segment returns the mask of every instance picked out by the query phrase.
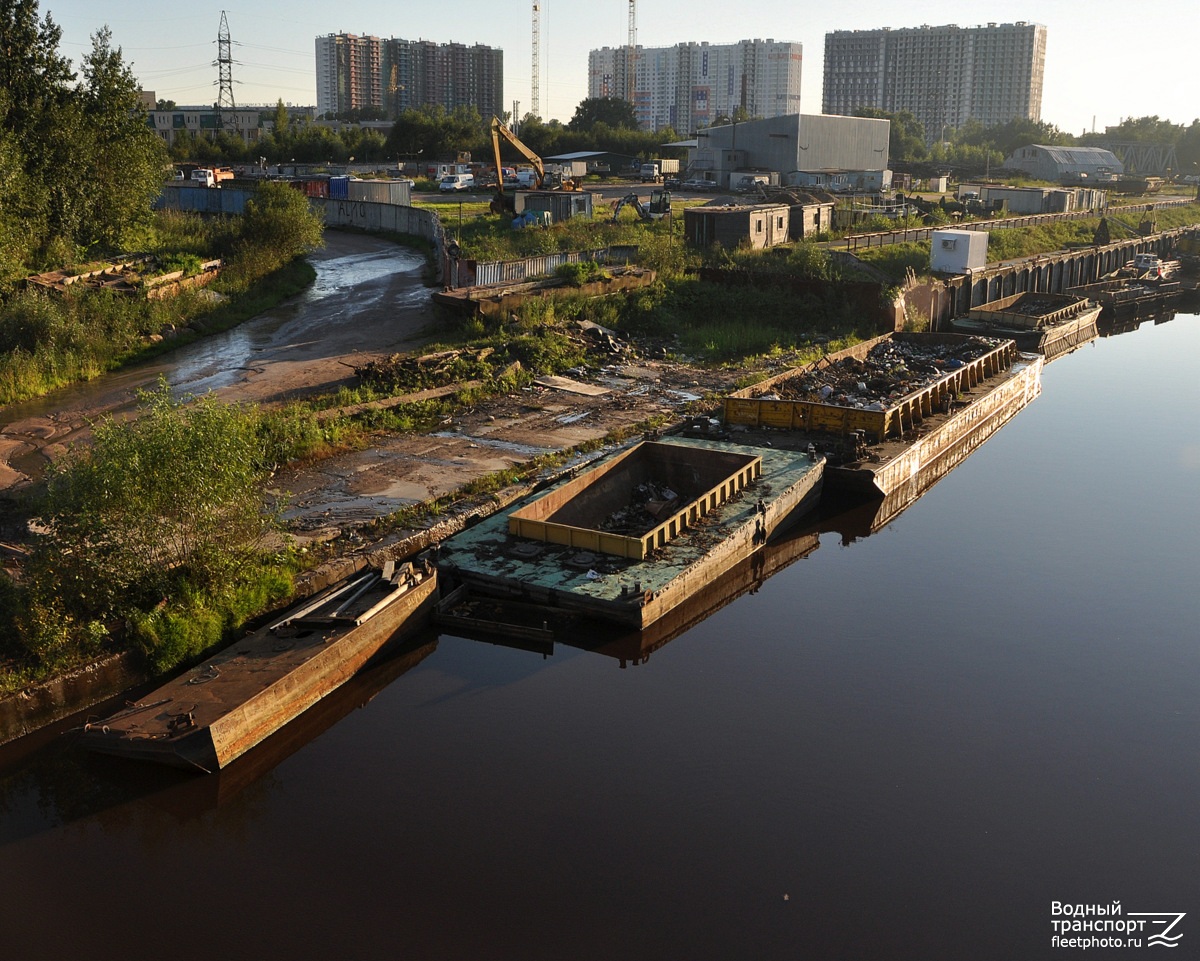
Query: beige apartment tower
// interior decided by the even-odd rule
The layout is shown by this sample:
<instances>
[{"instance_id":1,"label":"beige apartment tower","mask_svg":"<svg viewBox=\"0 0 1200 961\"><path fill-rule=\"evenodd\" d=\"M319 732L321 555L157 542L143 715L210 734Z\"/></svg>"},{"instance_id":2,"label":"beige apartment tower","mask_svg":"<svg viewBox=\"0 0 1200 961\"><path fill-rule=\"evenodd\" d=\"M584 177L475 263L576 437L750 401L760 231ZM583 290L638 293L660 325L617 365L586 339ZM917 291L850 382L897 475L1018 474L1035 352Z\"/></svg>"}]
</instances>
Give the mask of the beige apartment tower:
<instances>
[{"instance_id":1,"label":"beige apartment tower","mask_svg":"<svg viewBox=\"0 0 1200 961\"><path fill-rule=\"evenodd\" d=\"M909 111L923 123L929 143L938 140L943 133L974 119L986 128L1018 119L1040 121L1046 45L1046 26L1019 22L970 27L946 26L830 32L825 37L822 113L849 115L859 108L875 108L891 113Z\"/></svg>"}]
</instances>

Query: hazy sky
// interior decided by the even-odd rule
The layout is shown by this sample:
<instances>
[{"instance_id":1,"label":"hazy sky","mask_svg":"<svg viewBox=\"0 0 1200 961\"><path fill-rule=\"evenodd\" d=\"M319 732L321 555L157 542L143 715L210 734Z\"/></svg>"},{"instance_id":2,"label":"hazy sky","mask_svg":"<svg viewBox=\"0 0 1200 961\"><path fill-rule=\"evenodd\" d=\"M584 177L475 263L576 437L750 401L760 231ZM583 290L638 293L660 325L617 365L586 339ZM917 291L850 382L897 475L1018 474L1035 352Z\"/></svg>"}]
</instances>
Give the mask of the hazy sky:
<instances>
[{"instance_id":1,"label":"hazy sky","mask_svg":"<svg viewBox=\"0 0 1200 961\"><path fill-rule=\"evenodd\" d=\"M1031 5L935 0L912 5L866 0L850 5L774 0L638 0L637 41L642 46L668 46L680 42L730 43L746 39L771 39L803 44L802 112L820 114L824 34L832 30L953 24L965 26L1022 21L1044 23L1048 32L1042 119L1074 134L1119 123L1124 117L1153 115L1187 125L1200 116L1200 75L1195 67L1200 17L1194 0L1158 0L1142 5L1125 0L1043 0ZM517 99L522 115L530 109L532 81L532 1L524 0L456 0L446 3L385 2L378 0L296 0L243 3L225 8L232 42L235 103L315 105L314 39L319 35L341 33L489 45L504 50L505 110ZM91 35L106 23L145 89L181 104L209 104L217 100L217 43L222 6L142 0L40 0L40 15L48 14L63 29L62 53L76 63L89 48ZM569 122L578 103L587 96L588 50L627 43L628 0L541 0L541 116Z\"/></svg>"}]
</instances>

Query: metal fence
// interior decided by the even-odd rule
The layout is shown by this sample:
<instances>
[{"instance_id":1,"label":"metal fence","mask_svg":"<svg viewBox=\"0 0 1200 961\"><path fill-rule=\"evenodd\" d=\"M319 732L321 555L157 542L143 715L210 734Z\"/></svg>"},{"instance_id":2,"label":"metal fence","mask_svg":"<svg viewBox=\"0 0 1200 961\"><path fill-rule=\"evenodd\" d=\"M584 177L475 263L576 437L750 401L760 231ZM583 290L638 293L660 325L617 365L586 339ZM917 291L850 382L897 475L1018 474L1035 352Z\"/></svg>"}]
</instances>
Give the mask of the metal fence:
<instances>
[{"instance_id":1,"label":"metal fence","mask_svg":"<svg viewBox=\"0 0 1200 961\"><path fill-rule=\"evenodd\" d=\"M1124 213L1151 212L1155 209L1187 205L1193 201L1182 200L1134 205L1098 211L1090 210L1009 217L993 220L941 225L937 227L901 228L897 230L849 235L844 240L846 250L855 250L904 242L930 240L933 231L949 229L983 231L1029 227L1054 222L1093 219L1099 216L1112 216Z\"/></svg>"},{"instance_id":2,"label":"metal fence","mask_svg":"<svg viewBox=\"0 0 1200 961\"><path fill-rule=\"evenodd\" d=\"M471 284L475 286L521 282L535 278L552 275L562 264L589 261L606 261L608 253L607 247L593 250L542 255L515 261L487 262L481 263L464 260L458 285L466 286L466 274L471 273Z\"/></svg>"}]
</instances>

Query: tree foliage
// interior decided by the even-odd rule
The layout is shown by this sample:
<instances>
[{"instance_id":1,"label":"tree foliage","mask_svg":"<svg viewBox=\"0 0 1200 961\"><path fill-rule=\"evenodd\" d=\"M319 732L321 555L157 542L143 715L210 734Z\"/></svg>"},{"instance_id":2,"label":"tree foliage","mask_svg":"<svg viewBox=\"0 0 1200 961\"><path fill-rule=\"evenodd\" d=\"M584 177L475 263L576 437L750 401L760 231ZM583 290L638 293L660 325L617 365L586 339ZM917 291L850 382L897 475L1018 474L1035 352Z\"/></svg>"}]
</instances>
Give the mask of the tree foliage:
<instances>
[{"instance_id":1,"label":"tree foliage","mask_svg":"<svg viewBox=\"0 0 1200 961\"><path fill-rule=\"evenodd\" d=\"M607 97L585 98L576 108L573 118L567 125L567 129L577 132L589 132L595 129L598 124L604 124L611 128L621 128L635 130L639 127L633 104L623 98Z\"/></svg>"},{"instance_id":2,"label":"tree foliage","mask_svg":"<svg viewBox=\"0 0 1200 961\"><path fill-rule=\"evenodd\" d=\"M143 413L134 421L105 420L95 426L93 443L49 467L44 520L48 531L39 539L33 564L38 601L74 621L103 620L153 606L186 582L193 590L219 591L251 568L274 520L264 508L261 485L266 473L259 459L255 417L243 410L208 397L190 402L174 400L166 383L142 395Z\"/></svg>"},{"instance_id":3,"label":"tree foliage","mask_svg":"<svg viewBox=\"0 0 1200 961\"><path fill-rule=\"evenodd\" d=\"M266 182L259 185L252 199L247 201L243 215L236 220L227 239L225 282L234 286L246 284L323 245L323 226L319 217L313 214L304 194L281 182Z\"/></svg>"},{"instance_id":4,"label":"tree foliage","mask_svg":"<svg viewBox=\"0 0 1200 961\"><path fill-rule=\"evenodd\" d=\"M36 0L0 0L0 183L6 188L0 227L5 253L0 256L0 286L12 281L15 273L35 264L58 265L84 251L106 252L118 248L127 232L141 229L165 175L166 154L160 140L147 125L145 112L138 99L138 84L105 27L92 36L92 50L81 60L81 79L57 52L62 33L49 15L40 19ZM22 228L14 236L14 222Z\"/></svg>"}]
</instances>

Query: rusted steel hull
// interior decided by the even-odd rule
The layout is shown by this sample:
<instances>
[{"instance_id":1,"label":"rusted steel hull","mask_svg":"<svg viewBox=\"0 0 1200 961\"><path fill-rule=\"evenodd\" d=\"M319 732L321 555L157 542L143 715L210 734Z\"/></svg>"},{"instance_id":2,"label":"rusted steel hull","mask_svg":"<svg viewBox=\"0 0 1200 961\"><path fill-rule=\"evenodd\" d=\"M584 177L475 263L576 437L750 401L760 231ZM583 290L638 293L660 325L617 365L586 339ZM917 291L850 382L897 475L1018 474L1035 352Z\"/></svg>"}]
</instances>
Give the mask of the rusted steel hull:
<instances>
[{"instance_id":1,"label":"rusted steel hull","mask_svg":"<svg viewBox=\"0 0 1200 961\"><path fill-rule=\"evenodd\" d=\"M990 323L981 312L972 311L970 317L953 319L951 323L955 331L965 334L1008 338L1013 340L1020 350L1040 354L1048 361L1064 354L1098 337L1097 322L1103 307L1097 303L1070 317L1051 325L1036 327L1009 327L999 320Z\"/></svg>"},{"instance_id":2,"label":"rusted steel hull","mask_svg":"<svg viewBox=\"0 0 1200 961\"><path fill-rule=\"evenodd\" d=\"M871 411L828 404L753 396L754 389L765 394L797 374L793 370L725 398L725 419L740 442L800 450L811 447L827 456L826 483L830 491L845 490L874 497L895 495L907 504L943 476L1039 394L1044 357L1019 353L1011 339L988 340L995 348L945 377L884 409ZM847 357L860 361L874 345L889 340L890 334L818 361L803 372L834 364ZM934 335L909 334L902 339L935 344L977 339L962 334ZM871 438L869 444L851 443L856 432Z\"/></svg>"},{"instance_id":3,"label":"rusted steel hull","mask_svg":"<svg viewBox=\"0 0 1200 961\"><path fill-rule=\"evenodd\" d=\"M388 645L429 622L436 589L436 572L408 571L400 582L356 576L297 608L297 613L245 637L188 673L173 680L107 720L87 724L79 739L81 746L94 751L192 769L210 773L223 768L343 684Z\"/></svg>"}]
</instances>

